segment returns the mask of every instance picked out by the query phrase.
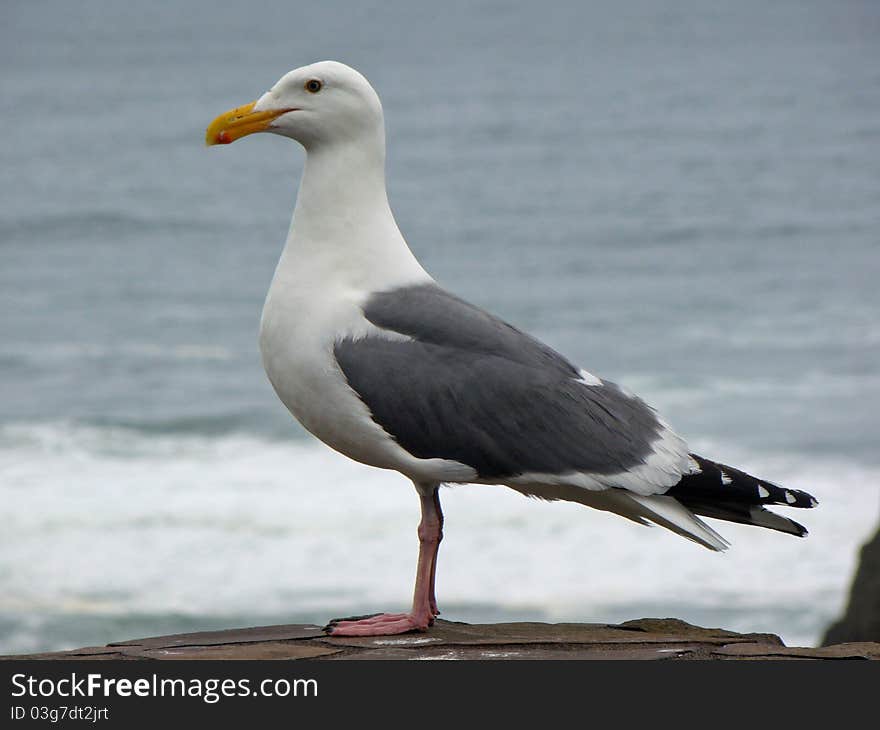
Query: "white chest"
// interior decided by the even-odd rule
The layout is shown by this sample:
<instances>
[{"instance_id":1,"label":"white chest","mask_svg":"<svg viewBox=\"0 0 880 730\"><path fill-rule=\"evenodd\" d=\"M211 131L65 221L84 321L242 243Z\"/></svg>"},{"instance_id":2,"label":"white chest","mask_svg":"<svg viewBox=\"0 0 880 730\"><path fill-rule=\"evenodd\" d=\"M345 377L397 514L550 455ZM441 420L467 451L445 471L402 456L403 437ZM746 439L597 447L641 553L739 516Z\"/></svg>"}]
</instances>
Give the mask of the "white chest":
<instances>
[{"instance_id":1,"label":"white chest","mask_svg":"<svg viewBox=\"0 0 880 730\"><path fill-rule=\"evenodd\" d=\"M363 307L372 292L433 281L415 259L400 234L383 194L381 205L368 208L349 200L346 205L334 199L335 207L302 202L302 191L288 239L264 305L260 331L260 346L265 372L280 399L293 415L311 433L337 451L366 464L400 471L417 481L432 482L451 480L462 475L462 466L439 459L418 459L407 452L373 420L369 410L347 381L336 360L333 346L344 338L403 336L380 330L364 317ZM308 190L308 171L303 182L303 190Z\"/></svg>"},{"instance_id":2,"label":"white chest","mask_svg":"<svg viewBox=\"0 0 880 730\"><path fill-rule=\"evenodd\" d=\"M306 280L297 281L276 274L264 306L260 330L260 346L263 364L270 382L283 403L304 427L332 447L356 458L365 433L375 428L366 409L348 385L335 360L333 347L336 340L355 335L365 325L359 300L352 292L322 290Z\"/></svg>"}]
</instances>

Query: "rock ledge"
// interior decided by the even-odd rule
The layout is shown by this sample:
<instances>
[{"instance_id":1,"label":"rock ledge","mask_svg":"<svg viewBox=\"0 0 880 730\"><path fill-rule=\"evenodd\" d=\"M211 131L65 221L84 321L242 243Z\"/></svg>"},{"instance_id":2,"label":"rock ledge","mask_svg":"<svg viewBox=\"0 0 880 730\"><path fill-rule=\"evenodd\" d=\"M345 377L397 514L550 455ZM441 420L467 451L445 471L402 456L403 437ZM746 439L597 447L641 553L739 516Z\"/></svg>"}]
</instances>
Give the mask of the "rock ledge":
<instances>
[{"instance_id":1,"label":"rock ledge","mask_svg":"<svg viewBox=\"0 0 880 730\"><path fill-rule=\"evenodd\" d=\"M650 659L662 660L695 659L741 660L746 659L880 659L880 643L852 643L814 648L788 647L774 634L741 634L720 629L698 627L676 619L656 619L646 618L617 625L562 623L557 624L535 623L468 624L439 620L428 632L382 637L348 638L327 636L319 626L297 624L224 630L137 639L62 652L9 656L3 659L80 660L189 660L218 659L247 660L256 659L287 660L307 659L352 660L449 659L453 660Z\"/></svg>"}]
</instances>

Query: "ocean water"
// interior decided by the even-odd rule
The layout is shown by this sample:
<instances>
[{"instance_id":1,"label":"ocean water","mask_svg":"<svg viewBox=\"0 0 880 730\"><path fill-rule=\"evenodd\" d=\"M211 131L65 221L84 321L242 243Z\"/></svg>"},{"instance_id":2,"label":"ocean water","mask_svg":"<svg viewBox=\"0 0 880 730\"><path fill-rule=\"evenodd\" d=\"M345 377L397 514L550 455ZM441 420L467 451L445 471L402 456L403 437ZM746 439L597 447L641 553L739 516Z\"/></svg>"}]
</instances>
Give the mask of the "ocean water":
<instances>
[{"instance_id":1,"label":"ocean water","mask_svg":"<svg viewBox=\"0 0 880 730\"><path fill-rule=\"evenodd\" d=\"M780 634L791 644L813 644L844 604L858 549L880 516L880 287L880 9L870 2L481 4L229 2L5 2L0 25L0 98L5 118L0 177L0 653L59 649L167 632L298 621L407 606L416 556L417 499L404 478L352 463L304 434L274 397L259 364L256 335L262 301L286 233L304 155L295 144L265 134L222 148L204 149L203 128L217 113L255 98L288 69L327 57L349 62L371 78L386 106L391 203L413 250L442 284L534 333L592 371L626 385L657 407L697 451L816 495L821 507L795 515L812 530L807 540L713 521L734 547L719 556L666 533L573 505L536 503L499 487L465 486L443 490L447 524L437 585L444 617L460 620L618 621L650 615Z\"/></svg>"}]
</instances>

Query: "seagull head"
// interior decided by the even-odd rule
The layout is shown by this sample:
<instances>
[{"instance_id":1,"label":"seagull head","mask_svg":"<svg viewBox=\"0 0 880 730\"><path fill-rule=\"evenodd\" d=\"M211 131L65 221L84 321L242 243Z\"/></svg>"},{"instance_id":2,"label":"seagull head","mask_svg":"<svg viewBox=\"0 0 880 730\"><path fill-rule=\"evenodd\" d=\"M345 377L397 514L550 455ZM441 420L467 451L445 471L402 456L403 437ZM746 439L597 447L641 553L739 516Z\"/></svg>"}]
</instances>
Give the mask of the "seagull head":
<instances>
[{"instance_id":1,"label":"seagull head","mask_svg":"<svg viewBox=\"0 0 880 730\"><path fill-rule=\"evenodd\" d=\"M323 61L292 70L283 76L265 93L255 101L233 109L217 117L206 130L206 145L227 144L255 132L268 132L288 137L300 142L307 150L323 145L350 142L362 143L366 139L378 137L384 143L384 125L382 109L378 96L366 78L353 68L335 61Z\"/></svg>"}]
</instances>

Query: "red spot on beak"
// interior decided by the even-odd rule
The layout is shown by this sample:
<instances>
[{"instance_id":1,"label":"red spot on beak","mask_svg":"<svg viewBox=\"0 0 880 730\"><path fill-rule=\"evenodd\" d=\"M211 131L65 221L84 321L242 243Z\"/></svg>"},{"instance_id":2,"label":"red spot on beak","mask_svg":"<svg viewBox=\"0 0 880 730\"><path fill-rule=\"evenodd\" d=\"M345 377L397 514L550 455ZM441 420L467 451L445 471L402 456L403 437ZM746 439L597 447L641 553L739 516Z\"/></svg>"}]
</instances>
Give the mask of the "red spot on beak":
<instances>
[{"instance_id":1,"label":"red spot on beak","mask_svg":"<svg viewBox=\"0 0 880 730\"><path fill-rule=\"evenodd\" d=\"M216 143L221 144L228 144L232 142L232 141L226 131L222 131L218 133L216 139Z\"/></svg>"}]
</instances>

